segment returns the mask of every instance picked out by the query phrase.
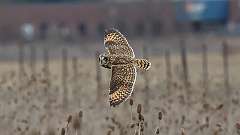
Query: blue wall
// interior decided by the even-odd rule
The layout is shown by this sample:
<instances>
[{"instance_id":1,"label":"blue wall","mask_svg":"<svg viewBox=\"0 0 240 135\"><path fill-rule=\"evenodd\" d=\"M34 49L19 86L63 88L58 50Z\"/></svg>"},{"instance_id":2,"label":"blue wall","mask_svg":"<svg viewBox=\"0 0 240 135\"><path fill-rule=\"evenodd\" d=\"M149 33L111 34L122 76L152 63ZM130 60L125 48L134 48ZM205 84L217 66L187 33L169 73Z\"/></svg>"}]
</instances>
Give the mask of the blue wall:
<instances>
[{"instance_id":1,"label":"blue wall","mask_svg":"<svg viewBox=\"0 0 240 135\"><path fill-rule=\"evenodd\" d=\"M176 19L181 22L188 21L192 21L211 22L226 22L228 18L229 1L227 0L188 0L184 1L179 1L175 2Z\"/></svg>"}]
</instances>

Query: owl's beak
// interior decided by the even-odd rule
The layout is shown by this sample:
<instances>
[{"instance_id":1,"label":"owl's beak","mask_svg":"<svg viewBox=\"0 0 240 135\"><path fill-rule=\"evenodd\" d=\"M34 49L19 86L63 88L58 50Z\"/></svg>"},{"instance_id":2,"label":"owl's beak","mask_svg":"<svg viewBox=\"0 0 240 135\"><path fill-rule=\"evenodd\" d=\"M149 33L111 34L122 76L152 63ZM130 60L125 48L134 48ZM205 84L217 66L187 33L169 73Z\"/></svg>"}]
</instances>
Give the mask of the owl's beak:
<instances>
[{"instance_id":1,"label":"owl's beak","mask_svg":"<svg viewBox=\"0 0 240 135\"><path fill-rule=\"evenodd\" d=\"M98 58L98 62L101 62L100 55Z\"/></svg>"}]
</instances>

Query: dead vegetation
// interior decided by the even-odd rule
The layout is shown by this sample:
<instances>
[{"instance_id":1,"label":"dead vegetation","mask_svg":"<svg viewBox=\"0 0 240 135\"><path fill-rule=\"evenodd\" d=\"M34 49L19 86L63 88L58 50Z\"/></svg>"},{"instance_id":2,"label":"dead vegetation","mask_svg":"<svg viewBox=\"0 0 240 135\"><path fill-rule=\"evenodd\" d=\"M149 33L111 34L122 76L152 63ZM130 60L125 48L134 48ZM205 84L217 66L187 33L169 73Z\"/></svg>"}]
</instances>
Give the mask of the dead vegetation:
<instances>
[{"instance_id":1,"label":"dead vegetation","mask_svg":"<svg viewBox=\"0 0 240 135\"><path fill-rule=\"evenodd\" d=\"M83 58L72 56L70 50L60 51L61 59L50 59L49 52L44 50L44 62L36 60L36 62L24 61L22 57L17 61L2 61L1 64L4 68L0 70L0 130L2 134L9 135L15 134L26 135L81 135L85 134L92 135L148 135L152 134L173 135L211 135L240 134L240 127L239 90L240 76L239 71L240 67L239 54L229 55L227 71L224 67L223 56L222 51L207 53L208 62L207 71L207 78L202 69L202 53L187 53L187 59L181 59L179 53L172 53L168 52L166 56L148 56L152 63L152 67L147 74L140 71L138 74L135 90L132 97L119 107L114 108L110 108L108 104L108 84L110 77L110 72L104 69L96 67L96 62L94 57ZM227 73L229 86L226 87L226 72ZM227 94L231 88L231 95ZM189 69L182 69L187 66ZM188 75L186 80L186 71ZM188 64L183 66L183 63Z\"/></svg>"}]
</instances>

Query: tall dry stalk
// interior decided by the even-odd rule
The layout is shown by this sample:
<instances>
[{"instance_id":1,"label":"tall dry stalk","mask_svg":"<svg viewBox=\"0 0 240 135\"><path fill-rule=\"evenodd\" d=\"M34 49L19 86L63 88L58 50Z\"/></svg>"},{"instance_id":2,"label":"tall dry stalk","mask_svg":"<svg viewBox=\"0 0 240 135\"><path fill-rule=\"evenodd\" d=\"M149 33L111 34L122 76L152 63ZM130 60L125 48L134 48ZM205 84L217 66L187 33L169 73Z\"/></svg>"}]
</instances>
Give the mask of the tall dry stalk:
<instances>
[{"instance_id":1,"label":"tall dry stalk","mask_svg":"<svg viewBox=\"0 0 240 135\"><path fill-rule=\"evenodd\" d=\"M18 46L18 63L19 69L18 67L19 72L18 70L19 78L20 83L22 81L22 77L25 75L25 71L24 64L25 66L24 62L25 64L24 58L25 60L25 48L23 44L21 43L19 43Z\"/></svg>"},{"instance_id":2,"label":"tall dry stalk","mask_svg":"<svg viewBox=\"0 0 240 135\"><path fill-rule=\"evenodd\" d=\"M96 61L96 75L97 89L97 96L96 101L97 103L101 103L102 99L101 100L102 96L102 83L101 85L102 81L101 78L102 80L102 75L101 70L99 64L99 63L98 59L100 54L98 51L95 53Z\"/></svg>"},{"instance_id":3,"label":"tall dry stalk","mask_svg":"<svg viewBox=\"0 0 240 135\"><path fill-rule=\"evenodd\" d=\"M144 75L145 88L144 89L145 97L144 101L145 111L148 111L149 109L149 101L150 97L149 88L149 83L150 81L148 76L148 72L144 72L143 76ZM149 56L148 51L146 46L143 46L142 50L143 48L143 57L148 60L149 58Z\"/></svg>"},{"instance_id":4,"label":"tall dry stalk","mask_svg":"<svg viewBox=\"0 0 240 135\"><path fill-rule=\"evenodd\" d=\"M73 78L74 82L78 81L77 80L78 72L78 61L77 57L72 57L72 64Z\"/></svg>"},{"instance_id":5,"label":"tall dry stalk","mask_svg":"<svg viewBox=\"0 0 240 135\"><path fill-rule=\"evenodd\" d=\"M189 85L190 87L189 76L189 72L188 63L187 56L186 45L185 40L181 39L183 40L180 40L180 44L181 60L183 72L183 83L185 87L186 91L186 97L185 101L189 104L190 98L190 92Z\"/></svg>"},{"instance_id":6,"label":"tall dry stalk","mask_svg":"<svg viewBox=\"0 0 240 135\"><path fill-rule=\"evenodd\" d=\"M44 48L43 51L43 69L45 78L49 79L50 74L49 61L49 52L48 48Z\"/></svg>"},{"instance_id":7,"label":"tall dry stalk","mask_svg":"<svg viewBox=\"0 0 240 135\"><path fill-rule=\"evenodd\" d=\"M167 83L168 95L172 94L171 93L171 89L172 79L172 73L171 68L172 70L171 64L172 66L171 61L171 57L170 52L171 51L167 50L165 52L165 58L166 72L166 79Z\"/></svg>"},{"instance_id":8,"label":"tall dry stalk","mask_svg":"<svg viewBox=\"0 0 240 135\"><path fill-rule=\"evenodd\" d=\"M30 48L30 66L31 74L34 75L36 74L36 57L37 51L35 46L33 45L31 45Z\"/></svg>"},{"instance_id":9,"label":"tall dry stalk","mask_svg":"<svg viewBox=\"0 0 240 135\"><path fill-rule=\"evenodd\" d=\"M62 51L62 79L63 95L63 108L68 107L68 95L69 97L67 84L68 72L68 50L65 48L63 48Z\"/></svg>"}]
</instances>

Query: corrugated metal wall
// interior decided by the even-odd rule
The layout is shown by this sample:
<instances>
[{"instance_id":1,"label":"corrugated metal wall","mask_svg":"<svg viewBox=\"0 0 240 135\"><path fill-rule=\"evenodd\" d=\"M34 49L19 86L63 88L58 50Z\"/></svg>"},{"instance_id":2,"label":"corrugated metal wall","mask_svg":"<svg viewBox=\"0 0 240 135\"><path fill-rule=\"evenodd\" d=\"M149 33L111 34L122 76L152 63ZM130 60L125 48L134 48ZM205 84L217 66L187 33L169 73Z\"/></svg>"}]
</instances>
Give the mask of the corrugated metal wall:
<instances>
[{"instance_id":1,"label":"corrugated metal wall","mask_svg":"<svg viewBox=\"0 0 240 135\"><path fill-rule=\"evenodd\" d=\"M181 1L175 2L175 6L176 16L178 21L191 21L210 22L226 22L229 16L229 1L227 0L191 0L187 1Z\"/></svg>"}]
</instances>

